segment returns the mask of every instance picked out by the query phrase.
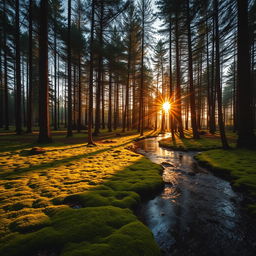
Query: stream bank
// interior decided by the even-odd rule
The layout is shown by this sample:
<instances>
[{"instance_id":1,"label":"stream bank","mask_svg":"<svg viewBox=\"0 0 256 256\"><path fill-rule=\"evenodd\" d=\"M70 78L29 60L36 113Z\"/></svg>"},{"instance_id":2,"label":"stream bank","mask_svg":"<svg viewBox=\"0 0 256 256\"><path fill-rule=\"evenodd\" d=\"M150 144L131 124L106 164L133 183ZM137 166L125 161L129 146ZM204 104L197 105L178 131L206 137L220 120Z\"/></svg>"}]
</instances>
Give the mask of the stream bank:
<instances>
[{"instance_id":1,"label":"stream bank","mask_svg":"<svg viewBox=\"0 0 256 256\"><path fill-rule=\"evenodd\" d=\"M158 195L142 204L138 210L138 214L140 218L151 230L164 255L241 255L250 256L256 254L256 229L250 218L242 208L241 203L244 197L239 193L234 191L229 182L213 175L206 169L200 167L194 159L196 152L183 152L170 150L160 147L158 142L162 137L148 138L144 140L136 142L137 152L146 156L152 161L158 164L162 164L164 168L163 177L165 184L163 191Z\"/></svg>"}]
</instances>

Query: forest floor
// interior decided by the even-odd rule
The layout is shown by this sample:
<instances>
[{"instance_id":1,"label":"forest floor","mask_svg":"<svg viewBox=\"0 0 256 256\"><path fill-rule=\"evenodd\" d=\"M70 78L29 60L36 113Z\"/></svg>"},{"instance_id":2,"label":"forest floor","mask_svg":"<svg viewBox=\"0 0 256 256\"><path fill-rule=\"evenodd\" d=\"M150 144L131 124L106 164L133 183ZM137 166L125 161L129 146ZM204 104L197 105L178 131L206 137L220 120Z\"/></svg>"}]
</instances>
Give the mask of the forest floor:
<instances>
[{"instance_id":1,"label":"forest floor","mask_svg":"<svg viewBox=\"0 0 256 256\"><path fill-rule=\"evenodd\" d=\"M132 141L141 137L133 131L126 134L103 132L97 139L97 147L86 147L86 134L76 134L71 138L66 138L64 132L54 132L53 137L54 143L39 146L44 150L33 155L32 147L39 147L35 142L37 135L29 135L25 134L20 136L0 132L0 255L4 256L25 255L91 255L95 256L144 255L161 255L149 229L140 222L134 214L134 210L143 198L154 193L164 185L161 176L162 168L130 150Z\"/></svg>"},{"instance_id":2,"label":"forest floor","mask_svg":"<svg viewBox=\"0 0 256 256\"><path fill-rule=\"evenodd\" d=\"M215 174L228 179L236 190L243 191L246 196L246 206L253 215L256 216L256 200L255 202L256 194L256 150L237 149L235 148L236 142L236 134L232 132L227 132L227 137L231 148L228 150L221 149L221 142L219 133L212 135L206 132L199 140L193 140L191 131L185 132L186 139L180 139L177 134L174 143L171 138L165 138L159 142L160 146L170 148L175 150L194 151L202 151L195 157L201 164L206 166L214 172Z\"/></svg>"}]
</instances>

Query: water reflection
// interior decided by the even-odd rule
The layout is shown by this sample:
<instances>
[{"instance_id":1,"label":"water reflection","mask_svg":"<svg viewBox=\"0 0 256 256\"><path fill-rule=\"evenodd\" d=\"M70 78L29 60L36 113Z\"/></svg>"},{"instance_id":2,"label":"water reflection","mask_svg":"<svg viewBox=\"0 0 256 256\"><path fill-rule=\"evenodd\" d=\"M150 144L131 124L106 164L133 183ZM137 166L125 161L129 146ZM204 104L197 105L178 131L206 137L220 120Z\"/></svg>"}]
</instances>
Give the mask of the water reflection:
<instances>
[{"instance_id":1,"label":"water reflection","mask_svg":"<svg viewBox=\"0 0 256 256\"><path fill-rule=\"evenodd\" d=\"M233 191L229 183L212 175L198 165L193 159L194 153L181 152L169 150L159 147L158 140L171 135L167 134L157 138L150 138L137 143L138 148L138 152L143 154L150 158L152 161L165 166L163 174L163 178L166 183L165 187L161 194L152 199L147 202L143 203L139 211L140 217L151 230L155 238L165 255L256 255L255 231L255 227L239 206L242 200L241 196Z\"/></svg>"}]
</instances>

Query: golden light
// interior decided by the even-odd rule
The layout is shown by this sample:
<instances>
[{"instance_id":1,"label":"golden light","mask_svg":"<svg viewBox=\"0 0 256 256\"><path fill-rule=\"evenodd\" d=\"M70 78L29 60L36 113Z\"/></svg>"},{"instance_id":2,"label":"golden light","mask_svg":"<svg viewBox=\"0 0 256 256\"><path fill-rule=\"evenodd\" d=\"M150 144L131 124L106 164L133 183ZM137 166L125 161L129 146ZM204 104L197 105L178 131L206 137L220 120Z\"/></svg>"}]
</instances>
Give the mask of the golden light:
<instances>
[{"instance_id":1,"label":"golden light","mask_svg":"<svg viewBox=\"0 0 256 256\"><path fill-rule=\"evenodd\" d=\"M171 106L170 102L166 101L168 102L164 102L162 105L162 107L165 112L169 112L171 108Z\"/></svg>"}]
</instances>

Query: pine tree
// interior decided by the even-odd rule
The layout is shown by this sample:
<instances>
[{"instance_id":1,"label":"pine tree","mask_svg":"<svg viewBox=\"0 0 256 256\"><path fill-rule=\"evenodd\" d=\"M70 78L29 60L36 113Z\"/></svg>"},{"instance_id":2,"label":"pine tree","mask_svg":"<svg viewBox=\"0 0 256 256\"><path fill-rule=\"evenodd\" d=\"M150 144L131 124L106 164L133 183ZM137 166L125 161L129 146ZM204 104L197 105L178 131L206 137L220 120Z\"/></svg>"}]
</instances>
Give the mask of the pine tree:
<instances>
[{"instance_id":1,"label":"pine tree","mask_svg":"<svg viewBox=\"0 0 256 256\"><path fill-rule=\"evenodd\" d=\"M40 17L39 43L39 80L40 84L39 89L39 134L38 143L47 143L51 142L50 131L49 108L49 92L48 69L48 0L41 0L40 5L40 13L41 13Z\"/></svg>"}]
</instances>

